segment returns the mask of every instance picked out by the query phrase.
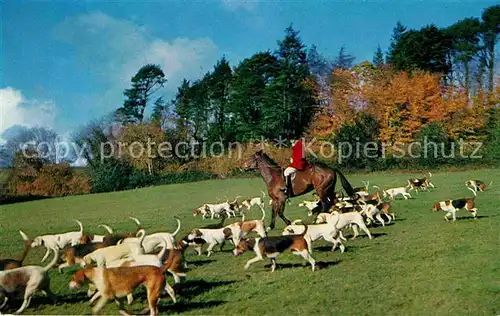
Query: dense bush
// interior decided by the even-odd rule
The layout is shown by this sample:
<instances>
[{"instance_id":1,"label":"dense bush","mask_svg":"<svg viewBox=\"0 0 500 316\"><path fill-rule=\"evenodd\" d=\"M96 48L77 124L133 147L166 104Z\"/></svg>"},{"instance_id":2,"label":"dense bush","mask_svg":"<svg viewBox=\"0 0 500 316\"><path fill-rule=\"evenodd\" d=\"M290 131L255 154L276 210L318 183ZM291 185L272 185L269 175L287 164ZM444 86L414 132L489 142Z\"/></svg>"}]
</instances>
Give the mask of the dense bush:
<instances>
[{"instance_id":1,"label":"dense bush","mask_svg":"<svg viewBox=\"0 0 500 316\"><path fill-rule=\"evenodd\" d=\"M92 187L91 191L95 193L100 192L108 192L124 190L128 184L129 178L133 171L133 168L127 163L111 157L103 160L101 163L94 163L88 167L88 173L91 179Z\"/></svg>"},{"instance_id":2,"label":"dense bush","mask_svg":"<svg viewBox=\"0 0 500 316\"><path fill-rule=\"evenodd\" d=\"M52 197L90 193L90 183L88 178L81 174L76 174L72 168L67 163L57 164L48 164L44 160L37 158L35 154L25 155L18 152L13 160L13 167L10 173L7 181L8 187L8 194L13 195L20 195Z\"/></svg>"}]
</instances>

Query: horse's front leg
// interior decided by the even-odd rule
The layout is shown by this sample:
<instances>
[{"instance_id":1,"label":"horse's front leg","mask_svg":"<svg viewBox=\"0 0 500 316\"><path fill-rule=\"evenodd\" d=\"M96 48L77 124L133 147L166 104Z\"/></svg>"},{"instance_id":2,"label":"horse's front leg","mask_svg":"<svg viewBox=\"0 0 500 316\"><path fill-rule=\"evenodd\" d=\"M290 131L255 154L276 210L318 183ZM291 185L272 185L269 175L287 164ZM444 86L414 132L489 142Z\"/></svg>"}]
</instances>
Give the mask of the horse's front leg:
<instances>
[{"instance_id":1,"label":"horse's front leg","mask_svg":"<svg viewBox=\"0 0 500 316\"><path fill-rule=\"evenodd\" d=\"M271 221L270 225L267 230L271 230L274 229L275 225L276 218L277 214L277 203L274 199L272 203L271 217Z\"/></svg>"},{"instance_id":2,"label":"horse's front leg","mask_svg":"<svg viewBox=\"0 0 500 316\"><path fill-rule=\"evenodd\" d=\"M283 200L284 201L279 201L279 204L277 208L277 212L281 219L284 221L287 226L291 224L291 221L285 217L284 213L285 209L285 201Z\"/></svg>"}]
</instances>

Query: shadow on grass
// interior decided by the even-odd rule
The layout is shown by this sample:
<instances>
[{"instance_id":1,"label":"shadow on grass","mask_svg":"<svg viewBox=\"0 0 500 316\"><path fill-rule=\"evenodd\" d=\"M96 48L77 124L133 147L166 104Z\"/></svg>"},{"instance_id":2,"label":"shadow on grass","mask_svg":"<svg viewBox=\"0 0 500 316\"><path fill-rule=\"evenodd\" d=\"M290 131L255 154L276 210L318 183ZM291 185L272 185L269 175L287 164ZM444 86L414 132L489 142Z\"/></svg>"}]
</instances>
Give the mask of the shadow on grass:
<instances>
[{"instance_id":1,"label":"shadow on grass","mask_svg":"<svg viewBox=\"0 0 500 316\"><path fill-rule=\"evenodd\" d=\"M203 293L211 290L217 287L229 285L237 282L233 280L227 281L217 281L193 280L188 280L179 284L175 284L173 287L177 294L181 297L187 300L191 299Z\"/></svg>"},{"instance_id":2,"label":"shadow on grass","mask_svg":"<svg viewBox=\"0 0 500 316\"><path fill-rule=\"evenodd\" d=\"M311 265L307 262L299 263L278 263L277 261L276 266L276 270L294 268L301 268L299 267L311 269ZM330 266L336 265L341 262L339 261L341 260L337 260L333 261L317 261L316 264L316 269L324 269ZM267 264L263 267L271 269L271 264Z\"/></svg>"},{"instance_id":3,"label":"shadow on grass","mask_svg":"<svg viewBox=\"0 0 500 316\"><path fill-rule=\"evenodd\" d=\"M197 266L195 267L202 266L208 264L209 264L216 261L217 260L208 259L204 259L200 260L186 261L189 269L190 266Z\"/></svg>"},{"instance_id":4,"label":"shadow on grass","mask_svg":"<svg viewBox=\"0 0 500 316\"><path fill-rule=\"evenodd\" d=\"M386 235L388 234L383 232L379 233L374 233L372 232L371 234L373 238L378 238ZM367 235L363 233L357 236L355 240L359 238L364 238L368 239L368 235ZM348 236L344 235L345 238L349 241L353 241L352 238L353 235L352 234ZM369 228L373 228L375 227L371 227ZM382 227L381 225L380 227Z\"/></svg>"},{"instance_id":5,"label":"shadow on grass","mask_svg":"<svg viewBox=\"0 0 500 316\"><path fill-rule=\"evenodd\" d=\"M483 215L479 215L477 216L476 217L476 218L471 217L473 216L467 216L457 217L456 219L457 221L468 220L480 219L484 218L488 218L490 216Z\"/></svg>"},{"instance_id":6,"label":"shadow on grass","mask_svg":"<svg viewBox=\"0 0 500 316\"><path fill-rule=\"evenodd\" d=\"M79 292L77 293L73 293L69 295L64 296L55 294L56 300L57 300L55 306L66 304L75 304L85 302L89 300L85 292ZM42 294L37 293L37 294L33 296L29 305L28 309L33 308L37 309L43 306L49 305L50 306L54 306L54 302L47 296ZM7 312L7 314L15 312L22 305L23 301L23 297L17 297L9 299L6 309L1 312Z\"/></svg>"}]
</instances>

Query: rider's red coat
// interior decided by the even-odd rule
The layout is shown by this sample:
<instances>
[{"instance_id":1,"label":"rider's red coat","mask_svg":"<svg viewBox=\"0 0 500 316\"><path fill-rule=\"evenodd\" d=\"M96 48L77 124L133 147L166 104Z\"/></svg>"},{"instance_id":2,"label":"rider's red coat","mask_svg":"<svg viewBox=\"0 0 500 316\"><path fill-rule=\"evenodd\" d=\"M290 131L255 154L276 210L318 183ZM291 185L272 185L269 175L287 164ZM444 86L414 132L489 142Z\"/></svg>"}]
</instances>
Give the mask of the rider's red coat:
<instances>
[{"instance_id":1,"label":"rider's red coat","mask_svg":"<svg viewBox=\"0 0 500 316\"><path fill-rule=\"evenodd\" d=\"M300 139L292 148L292 160L290 165L288 166L295 168L299 170L302 170L306 168L309 164L305 158L305 148L303 143Z\"/></svg>"}]
</instances>

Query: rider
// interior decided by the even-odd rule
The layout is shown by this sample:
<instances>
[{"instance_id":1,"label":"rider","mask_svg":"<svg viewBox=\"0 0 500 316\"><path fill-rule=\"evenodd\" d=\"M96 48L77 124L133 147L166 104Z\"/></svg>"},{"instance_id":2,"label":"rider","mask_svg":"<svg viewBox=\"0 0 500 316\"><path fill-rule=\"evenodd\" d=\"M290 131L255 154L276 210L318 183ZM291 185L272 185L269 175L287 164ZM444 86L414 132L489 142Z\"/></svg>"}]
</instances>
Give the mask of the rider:
<instances>
[{"instance_id":1,"label":"rider","mask_svg":"<svg viewBox=\"0 0 500 316\"><path fill-rule=\"evenodd\" d=\"M284 171L285 187L281 189L288 197L292 197L292 183L291 178L294 173L298 170L304 170L309 164L305 157L305 148L302 139L296 140L291 140L292 148L292 156L290 160L290 164Z\"/></svg>"}]
</instances>

